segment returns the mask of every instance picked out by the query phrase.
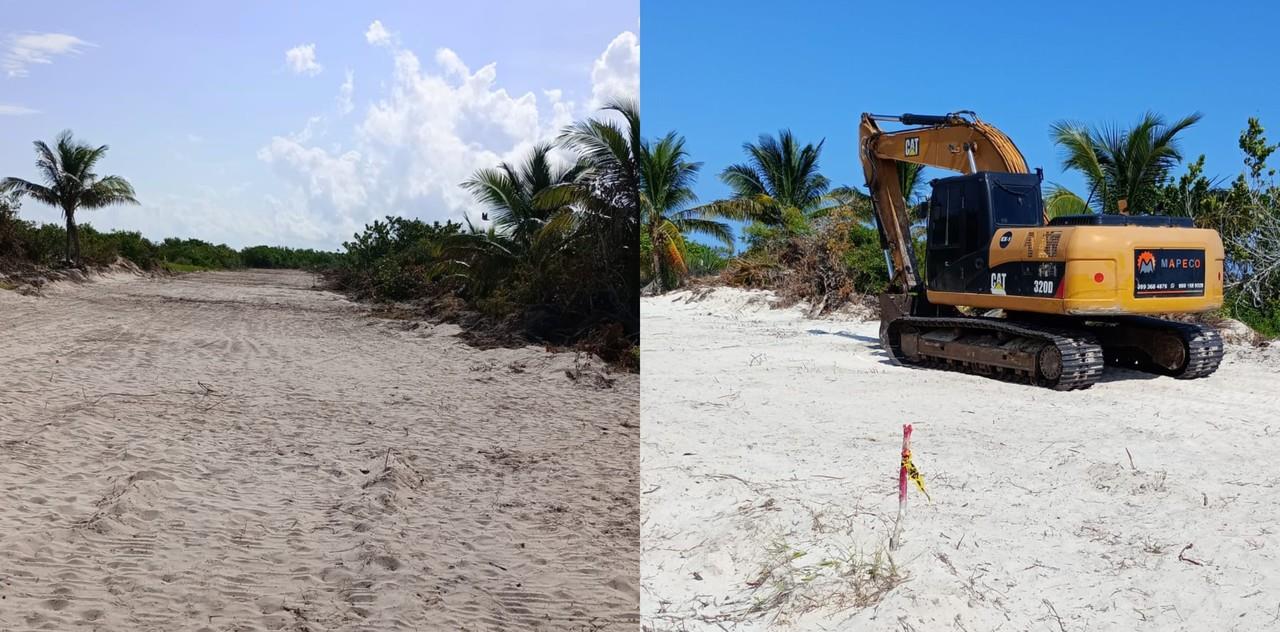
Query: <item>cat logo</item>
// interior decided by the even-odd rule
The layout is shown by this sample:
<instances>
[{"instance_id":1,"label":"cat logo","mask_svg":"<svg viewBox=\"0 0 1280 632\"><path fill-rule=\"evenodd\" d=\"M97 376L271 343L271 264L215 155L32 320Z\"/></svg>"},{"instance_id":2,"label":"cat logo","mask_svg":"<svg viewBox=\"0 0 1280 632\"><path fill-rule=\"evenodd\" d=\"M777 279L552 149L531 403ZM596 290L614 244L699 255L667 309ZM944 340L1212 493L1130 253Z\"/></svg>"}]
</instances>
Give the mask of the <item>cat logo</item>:
<instances>
[{"instance_id":1,"label":"cat logo","mask_svg":"<svg viewBox=\"0 0 1280 632\"><path fill-rule=\"evenodd\" d=\"M1136 262L1138 273L1147 274L1154 272L1156 265L1156 259L1154 255L1151 251L1142 251L1136 259Z\"/></svg>"},{"instance_id":2,"label":"cat logo","mask_svg":"<svg viewBox=\"0 0 1280 632\"><path fill-rule=\"evenodd\" d=\"M909 137L905 139L905 144L904 155L910 157L919 155L919 137Z\"/></svg>"},{"instance_id":3,"label":"cat logo","mask_svg":"<svg viewBox=\"0 0 1280 632\"><path fill-rule=\"evenodd\" d=\"M1006 295L1006 273L991 273L991 282L990 286L991 294L996 295Z\"/></svg>"}]
</instances>

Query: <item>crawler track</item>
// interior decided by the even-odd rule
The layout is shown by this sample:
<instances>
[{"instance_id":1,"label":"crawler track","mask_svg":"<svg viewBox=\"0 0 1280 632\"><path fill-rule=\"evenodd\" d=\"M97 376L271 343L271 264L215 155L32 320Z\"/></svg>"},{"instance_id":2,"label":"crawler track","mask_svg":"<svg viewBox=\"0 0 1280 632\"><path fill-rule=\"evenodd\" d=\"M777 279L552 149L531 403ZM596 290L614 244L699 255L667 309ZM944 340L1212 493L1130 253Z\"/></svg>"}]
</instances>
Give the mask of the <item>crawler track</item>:
<instances>
[{"instance_id":1,"label":"crawler track","mask_svg":"<svg viewBox=\"0 0 1280 632\"><path fill-rule=\"evenodd\" d=\"M1224 347L1220 334L1210 327L1146 317L1133 316L1121 318L1109 323L1095 325L1091 328L1101 340L1109 364L1142 371L1167 375L1181 379L1194 379L1208 376L1216 371L1223 357ZM1160 356L1158 341L1162 339L1180 347L1171 359L1160 362L1152 359Z\"/></svg>"},{"instance_id":2,"label":"crawler track","mask_svg":"<svg viewBox=\"0 0 1280 632\"><path fill-rule=\"evenodd\" d=\"M975 317L936 317L908 316L892 321L886 331L888 347L896 359L905 364L983 375L1007 380L1028 382L1057 390L1085 389L1097 382L1107 365L1186 379L1203 378L1217 371L1225 349L1218 331L1201 325L1134 316L1068 326L1062 324Z\"/></svg>"},{"instance_id":3,"label":"crawler track","mask_svg":"<svg viewBox=\"0 0 1280 632\"><path fill-rule=\"evenodd\" d=\"M1024 381L1056 390L1071 390L1089 388L1101 377L1104 367L1103 348L1091 332L1000 319L967 317L924 317L910 316L893 320L886 331L889 347L895 358L904 363L958 371L1017 381ZM904 351L904 334L909 340Z\"/></svg>"}]
</instances>

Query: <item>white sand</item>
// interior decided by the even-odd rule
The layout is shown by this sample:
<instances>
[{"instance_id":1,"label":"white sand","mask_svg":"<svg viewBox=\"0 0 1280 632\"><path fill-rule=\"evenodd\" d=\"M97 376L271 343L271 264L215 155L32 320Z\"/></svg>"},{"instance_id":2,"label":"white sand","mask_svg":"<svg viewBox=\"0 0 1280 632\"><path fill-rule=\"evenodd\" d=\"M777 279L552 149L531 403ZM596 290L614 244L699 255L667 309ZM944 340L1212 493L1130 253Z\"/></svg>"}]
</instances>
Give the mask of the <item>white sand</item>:
<instances>
[{"instance_id":1,"label":"white sand","mask_svg":"<svg viewBox=\"0 0 1280 632\"><path fill-rule=\"evenodd\" d=\"M1280 354L1232 347L1215 377L1188 382L1116 370L1088 391L1062 393L964 375L893 365L877 347L877 323L805 319L799 309L769 310L764 294L720 288L699 302L687 292L643 299L641 481L642 542L641 605L643 626L653 630L937 630L1280 630ZM854 595L886 584L868 579L877 552L884 550L897 506L896 481L902 423L913 423L915 461L926 478L933 503L912 488L903 546L892 558L905 581L880 598ZM745 613L759 600L775 599L761 614ZM774 572L754 590L766 562Z\"/></svg>"},{"instance_id":2,"label":"white sand","mask_svg":"<svg viewBox=\"0 0 1280 632\"><path fill-rule=\"evenodd\" d=\"M164 280L130 278L48 288L43 298L0 291L0 630L498 630L635 629L638 620L637 453L638 378L611 374L613 388L599 388L600 363L589 362L582 380L565 377L576 357L533 349L479 351L455 339L456 327L369 319L365 309L331 293L311 290L312 276L294 272L205 273Z\"/></svg>"}]
</instances>

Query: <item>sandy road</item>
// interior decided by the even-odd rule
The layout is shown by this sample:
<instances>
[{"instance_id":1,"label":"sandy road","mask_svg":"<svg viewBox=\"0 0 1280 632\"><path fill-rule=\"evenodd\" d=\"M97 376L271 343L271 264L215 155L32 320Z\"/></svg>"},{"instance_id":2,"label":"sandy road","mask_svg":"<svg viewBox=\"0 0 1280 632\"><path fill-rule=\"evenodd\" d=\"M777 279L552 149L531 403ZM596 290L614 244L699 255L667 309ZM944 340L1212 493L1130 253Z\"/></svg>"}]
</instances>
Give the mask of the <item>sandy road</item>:
<instances>
[{"instance_id":1,"label":"sandy road","mask_svg":"<svg viewBox=\"0 0 1280 632\"><path fill-rule=\"evenodd\" d=\"M960 630L1280 630L1280 419L1280 354L1230 346L1221 370L1209 379L1188 382L1117 370L1086 391L1063 393L960 374L898 367L878 347L876 322L807 319L796 309L769 310L763 294L721 289L699 299L686 292L642 300L642 617L648 630ZM896 476L903 423L914 423L914 460L926 478L932 502L912 489L903 547L889 560L883 554L897 506Z\"/></svg>"},{"instance_id":2,"label":"sandy road","mask_svg":"<svg viewBox=\"0 0 1280 632\"><path fill-rule=\"evenodd\" d=\"M360 630L635 629L638 599L637 454L638 378L613 374L605 388L594 364L577 381L566 376L576 358L534 348L482 351L460 344L454 327L375 320L338 295L311 289L312 276L295 272L201 273L167 280L117 279L54 288L38 299L0 291L0 630Z\"/></svg>"}]
</instances>

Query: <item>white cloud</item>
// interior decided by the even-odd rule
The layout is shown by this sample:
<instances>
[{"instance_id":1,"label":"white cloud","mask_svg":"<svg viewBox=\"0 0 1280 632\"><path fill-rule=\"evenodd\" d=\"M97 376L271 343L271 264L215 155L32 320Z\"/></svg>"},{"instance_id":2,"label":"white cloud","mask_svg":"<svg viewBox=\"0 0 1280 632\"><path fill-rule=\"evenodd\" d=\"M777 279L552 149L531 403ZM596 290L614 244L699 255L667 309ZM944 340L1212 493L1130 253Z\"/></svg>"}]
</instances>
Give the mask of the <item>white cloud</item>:
<instances>
[{"instance_id":1,"label":"white cloud","mask_svg":"<svg viewBox=\"0 0 1280 632\"><path fill-rule=\"evenodd\" d=\"M345 74L345 80L340 86L338 99L339 109L342 115L349 114L354 108L353 102L354 82L354 72L348 69Z\"/></svg>"},{"instance_id":2,"label":"white cloud","mask_svg":"<svg viewBox=\"0 0 1280 632\"><path fill-rule=\"evenodd\" d=\"M315 43L310 44L300 45L288 50L285 54L286 62L292 71L297 74L304 74L310 76L314 76L318 74L323 70L323 66L316 62Z\"/></svg>"},{"instance_id":3,"label":"white cloud","mask_svg":"<svg viewBox=\"0 0 1280 632\"><path fill-rule=\"evenodd\" d=\"M364 204L368 198L363 180L363 159L358 151L349 151L336 156L319 147L308 147L293 138L274 137L269 145L259 150L258 157L265 162L282 167L279 171L286 175L314 198L328 203L335 216L343 215Z\"/></svg>"},{"instance_id":4,"label":"white cloud","mask_svg":"<svg viewBox=\"0 0 1280 632\"><path fill-rule=\"evenodd\" d=\"M639 81L640 52L638 39L635 33L627 31L618 35L609 45L602 55L594 62L592 70L592 109L599 108L611 100L621 98L638 99L640 90Z\"/></svg>"},{"instance_id":5,"label":"white cloud","mask_svg":"<svg viewBox=\"0 0 1280 632\"><path fill-rule=\"evenodd\" d=\"M327 133L332 117L312 117L298 134L275 136L257 155L288 183L290 194L274 198L275 213L306 218L306 240L339 242L369 222L390 213L416 217L431 221L470 217L479 225L480 207L460 185L478 169L522 161L535 143L548 142L574 120L592 113L585 105L566 100L562 89L549 87L536 93L511 94L503 86L495 63L473 69L456 52L442 47L425 63L412 51L402 47L378 21L365 34L370 43L387 49L394 68L379 97L365 107L346 144L334 144ZM604 99L638 86L638 68L632 63L632 78L625 77L629 52L638 43L621 35L597 61L591 86L584 81L578 93ZM353 82L350 74L337 93L340 113L349 113L350 86Z\"/></svg>"},{"instance_id":6,"label":"white cloud","mask_svg":"<svg viewBox=\"0 0 1280 632\"><path fill-rule=\"evenodd\" d=\"M80 53L84 48L95 45L68 34L56 33L30 33L10 37L5 52L0 60L0 66L10 78L23 77L29 75L28 66L35 64L51 64L55 56Z\"/></svg>"},{"instance_id":7,"label":"white cloud","mask_svg":"<svg viewBox=\"0 0 1280 632\"><path fill-rule=\"evenodd\" d=\"M0 116L11 115L26 115L39 113L38 110L33 109L22 106L6 104L0 104Z\"/></svg>"},{"instance_id":8,"label":"white cloud","mask_svg":"<svg viewBox=\"0 0 1280 632\"><path fill-rule=\"evenodd\" d=\"M367 29L365 36L368 43L378 46L389 46L393 44L393 37L385 28L379 20L374 20Z\"/></svg>"}]
</instances>

